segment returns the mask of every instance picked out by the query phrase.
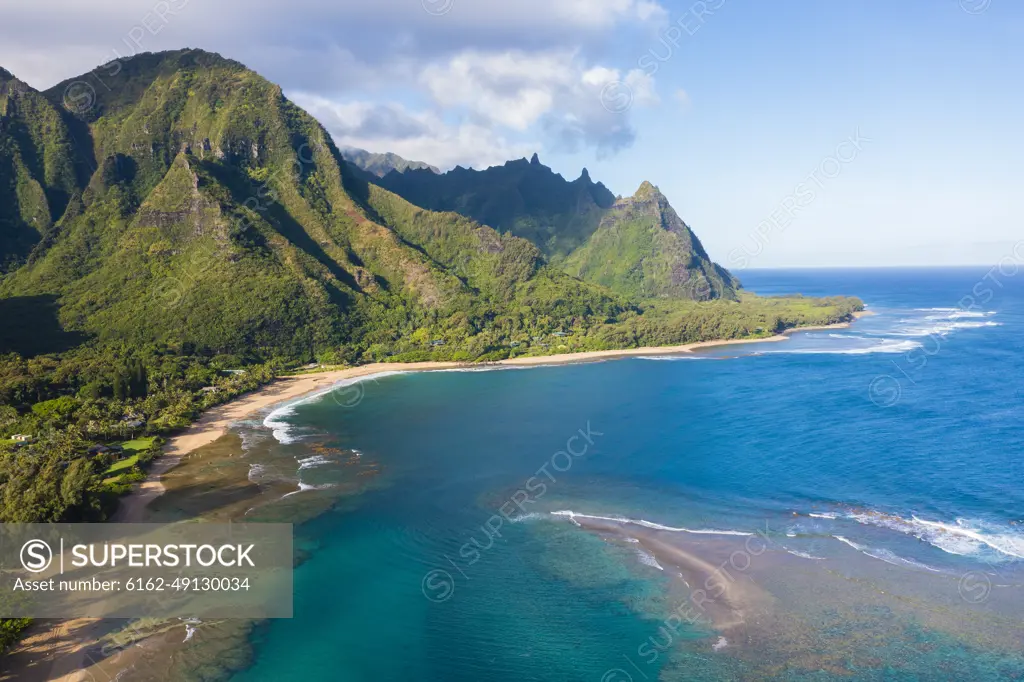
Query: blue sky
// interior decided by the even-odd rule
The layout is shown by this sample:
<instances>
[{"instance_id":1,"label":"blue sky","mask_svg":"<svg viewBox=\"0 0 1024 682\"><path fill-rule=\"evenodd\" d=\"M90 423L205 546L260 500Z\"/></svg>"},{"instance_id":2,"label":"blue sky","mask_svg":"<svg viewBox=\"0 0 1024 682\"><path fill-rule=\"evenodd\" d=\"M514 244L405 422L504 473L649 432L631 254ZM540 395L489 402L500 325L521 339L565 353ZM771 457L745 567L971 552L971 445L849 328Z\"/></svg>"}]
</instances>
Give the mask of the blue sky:
<instances>
[{"instance_id":1,"label":"blue sky","mask_svg":"<svg viewBox=\"0 0 1024 682\"><path fill-rule=\"evenodd\" d=\"M394 153L446 167L458 164L478 167L533 153L566 177L575 178L584 166L615 193L630 195L644 179L659 186L716 260L729 267L995 263L1012 253L1021 231L1024 98L1020 88L1024 54L1024 7L1009 0L931 0L840 2L767 2L752 0L521 0L515 3L495 0L292 0L288 3L234 0L36 0L0 10L0 64L40 89L103 62L142 51L198 46L233 57L282 85L286 93L320 119L339 143Z\"/></svg>"}]
</instances>

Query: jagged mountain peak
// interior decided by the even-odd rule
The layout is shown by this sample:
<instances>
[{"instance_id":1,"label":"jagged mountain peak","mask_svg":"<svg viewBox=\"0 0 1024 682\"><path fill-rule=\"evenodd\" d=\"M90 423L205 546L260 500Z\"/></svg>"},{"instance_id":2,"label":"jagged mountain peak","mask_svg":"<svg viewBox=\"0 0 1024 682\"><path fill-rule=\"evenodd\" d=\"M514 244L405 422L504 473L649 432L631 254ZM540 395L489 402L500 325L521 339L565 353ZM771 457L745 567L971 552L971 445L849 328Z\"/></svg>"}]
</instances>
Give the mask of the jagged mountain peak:
<instances>
[{"instance_id":1,"label":"jagged mountain peak","mask_svg":"<svg viewBox=\"0 0 1024 682\"><path fill-rule=\"evenodd\" d=\"M341 151L342 155L346 160L364 171L378 177L383 177L389 173L394 172L400 173L407 172L423 171L437 174L441 171L436 167L425 162L409 160L391 152L376 153L354 147L344 147Z\"/></svg>"},{"instance_id":2,"label":"jagged mountain peak","mask_svg":"<svg viewBox=\"0 0 1024 682\"><path fill-rule=\"evenodd\" d=\"M570 255L566 262L567 271L578 277L599 283L620 293L639 298L685 298L699 300L734 297L739 284L729 272L712 261L697 237L690 228L678 215L658 188L645 180L633 196L619 199L602 219L598 228L586 243Z\"/></svg>"},{"instance_id":3,"label":"jagged mountain peak","mask_svg":"<svg viewBox=\"0 0 1024 682\"><path fill-rule=\"evenodd\" d=\"M9 96L22 94L30 92L37 93L36 90L7 70L0 68L0 98L5 98Z\"/></svg>"},{"instance_id":4,"label":"jagged mountain peak","mask_svg":"<svg viewBox=\"0 0 1024 682\"><path fill-rule=\"evenodd\" d=\"M645 179L634 194L632 198L641 199L646 199L659 197L663 197L658 187Z\"/></svg>"},{"instance_id":5,"label":"jagged mountain peak","mask_svg":"<svg viewBox=\"0 0 1024 682\"><path fill-rule=\"evenodd\" d=\"M420 172L392 173L380 179L377 184L398 194L415 205L431 210L456 212L503 232L527 239L537 245L549 260L557 261L582 244L597 227L602 212L614 205L615 197L601 183L593 184L586 172L580 179L571 182L540 162L536 153L529 159L524 157L482 170L456 168L439 176Z\"/></svg>"}]
</instances>

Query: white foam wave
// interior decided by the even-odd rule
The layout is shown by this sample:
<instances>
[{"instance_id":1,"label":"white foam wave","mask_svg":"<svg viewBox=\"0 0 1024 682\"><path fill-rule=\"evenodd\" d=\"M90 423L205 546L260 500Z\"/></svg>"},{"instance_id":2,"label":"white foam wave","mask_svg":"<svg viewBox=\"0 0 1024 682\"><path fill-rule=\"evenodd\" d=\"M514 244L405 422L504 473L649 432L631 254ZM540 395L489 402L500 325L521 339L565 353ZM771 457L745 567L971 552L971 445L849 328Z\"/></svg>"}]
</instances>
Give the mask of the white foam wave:
<instances>
[{"instance_id":1,"label":"white foam wave","mask_svg":"<svg viewBox=\"0 0 1024 682\"><path fill-rule=\"evenodd\" d=\"M249 451L255 446L265 441L266 437L265 433L252 429L240 429L239 432L243 454L243 455Z\"/></svg>"},{"instance_id":2,"label":"white foam wave","mask_svg":"<svg viewBox=\"0 0 1024 682\"><path fill-rule=\"evenodd\" d=\"M795 556L811 560L826 560L822 557L819 557L803 552L796 550L786 549L787 552Z\"/></svg>"},{"instance_id":3,"label":"white foam wave","mask_svg":"<svg viewBox=\"0 0 1024 682\"><path fill-rule=\"evenodd\" d=\"M187 642L192 639L198 626L202 623L201 619L190 617L188 618L179 618L185 626L186 630L186 636L182 643Z\"/></svg>"},{"instance_id":4,"label":"white foam wave","mask_svg":"<svg viewBox=\"0 0 1024 682\"><path fill-rule=\"evenodd\" d=\"M281 499L283 499L302 492L312 490L322 490L334 487L333 484L329 484L315 485L298 482L299 489L283 495Z\"/></svg>"},{"instance_id":5,"label":"white foam wave","mask_svg":"<svg viewBox=\"0 0 1024 682\"><path fill-rule=\"evenodd\" d=\"M315 455L305 458L296 458L299 464L299 471L306 469L313 468L331 463L331 461L322 455Z\"/></svg>"},{"instance_id":6,"label":"white foam wave","mask_svg":"<svg viewBox=\"0 0 1024 682\"><path fill-rule=\"evenodd\" d=\"M937 323L925 326L909 326L905 328L888 332L890 334L895 336L915 338L916 337L945 336L954 331L962 329L973 329L1002 326L1002 323L991 321L980 322L976 321L970 321L960 322L952 321Z\"/></svg>"},{"instance_id":7,"label":"white foam wave","mask_svg":"<svg viewBox=\"0 0 1024 682\"><path fill-rule=\"evenodd\" d=\"M827 512L813 512L808 514L808 516L815 518L834 520L838 517L835 513Z\"/></svg>"},{"instance_id":8,"label":"white foam wave","mask_svg":"<svg viewBox=\"0 0 1024 682\"><path fill-rule=\"evenodd\" d=\"M575 524L580 525L575 519L579 518L609 521L626 524L636 525L652 529L674 532L684 532L694 534L704 534L746 536L752 536L753 533L731 530L697 529L692 529L681 527L672 527L641 519L634 519L618 516L604 516L584 514L569 510L551 511L554 516L568 517Z\"/></svg>"},{"instance_id":9,"label":"white foam wave","mask_svg":"<svg viewBox=\"0 0 1024 682\"><path fill-rule=\"evenodd\" d=\"M511 519L511 523L520 523L524 522L533 521L544 518L544 516L538 513L526 513Z\"/></svg>"},{"instance_id":10,"label":"white foam wave","mask_svg":"<svg viewBox=\"0 0 1024 682\"><path fill-rule=\"evenodd\" d=\"M264 426L272 431L274 438L283 444L293 443L299 440L294 428L287 418L294 415L296 407L300 405L315 402L337 390L368 381L373 381L385 377L409 373L401 370L395 371L386 371L344 379L334 382L331 386L280 406L270 412L263 421Z\"/></svg>"},{"instance_id":11,"label":"white foam wave","mask_svg":"<svg viewBox=\"0 0 1024 682\"><path fill-rule=\"evenodd\" d=\"M926 570L930 572L939 573L944 572L920 562L907 558L899 556L889 550L883 549L873 549L864 552L866 555L896 566Z\"/></svg>"},{"instance_id":12,"label":"white foam wave","mask_svg":"<svg viewBox=\"0 0 1024 682\"><path fill-rule=\"evenodd\" d=\"M865 548L843 536L837 535L832 535L833 538L840 541L858 551L863 551Z\"/></svg>"},{"instance_id":13,"label":"white foam wave","mask_svg":"<svg viewBox=\"0 0 1024 682\"><path fill-rule=\"evenodd\" d=\"M849 514L850 518L862 524L885 528L915 537L950 554L965 556L976 556L995 553L996 556L1012 560L1024 559L1024 536L1007 528L976 521L957 519L953 524L927 520L912 516L908 519L895 515L869 511Z\"/></svg>"},{"instance_id":14,"label":"white foam wave","mask_svg":"<svg viewBox=\"0 0 1024 682\"><path fill-rule=\"evenodd\" d=\"M997 314L997 311L976 311L966 310L959 308L918 308L914 311L921 312L946 313L943 315L931 315L926 319L938 319L960 317L985 317Z\"/></svg>"},{"instance_id":15,"label":"white foam wave","mask_svg":"<svg viewBox=\"0 0 1024 682\"><path fill-rule=\"evenodd\" d=\"M641 548L637 547L636 552L641 563L663 571L664 569L658 562L654 556Z\"/></svg>"},{"instance_id":16,"label":"white foam wave","mask_svg":"<svg viewBox=\"0 0 1024 682\"><path fill-rule=\"evenodd\" d=\"M849 355L862 355L878 353L898 354L903 353L922 347L921 343L914 341L903 341L895 339L883 338L880 343L873 346L854 348L803 348L763 351L764 353L783 354L826 354Z\"/></svg>"},{"instance_id":17,"label":"white foam wave","mask_svg":"<svg viewBox=\"0 0 1024 682\"><path fill-rule=\"evenodd\" d=\"M292 434L292 425L285 419L294 414L294 405L285 405L274 410L267 415L263 422L264 427L270 429L274 437L279 443L286 444L295 442L298 438Z\"/></svg>"},{"instance_id":18,"label":"white foam wave","mask_svg":"<svg viewBox=\"0 0 1024 682\"><path fill-rule=\"evenodd\" d=\"M654 355L650 356L636 356L636 359L640 360L657 361L681 361L704 360L714 359L714 356L698 355Z\"/></svg>"},{"instance_id":19,"label":"white foam wave","mask_svg":"<svg viewBox=\"0 0 1024 682\"><path fill-rule=\"evenodd\" d=\"M892 552L886 549L872 548L856 543L843 536L833 534L833 538L840 541L863 554L870 557L883 561L892 565L909 568L921 569L937 573L943 573L943 571L914 560L899 556Z\"/></svg>"}]
</instances>

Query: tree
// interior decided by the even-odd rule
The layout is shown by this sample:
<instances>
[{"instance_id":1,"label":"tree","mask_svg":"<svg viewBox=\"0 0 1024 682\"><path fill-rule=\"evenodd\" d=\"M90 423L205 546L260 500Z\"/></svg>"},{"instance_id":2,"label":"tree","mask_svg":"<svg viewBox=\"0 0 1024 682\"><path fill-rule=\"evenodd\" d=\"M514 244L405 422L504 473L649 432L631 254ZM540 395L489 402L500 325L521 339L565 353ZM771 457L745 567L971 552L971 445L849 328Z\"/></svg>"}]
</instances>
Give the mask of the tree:
<instances>
[{"instance_id":1,"label":"tree","mask_svg":"<svg viewBox=\"0 0 1024 682\"><path fill-rule=\"evenodd\" d=\"M89 496L89 491L95 486L96 480L92 465L86 458L78 458L71 463L65 472L61 485L61 499L65 508L65 515L72 511L76 517L82 517L87 506L86 502Z\"/></svg>"}]
</instances>

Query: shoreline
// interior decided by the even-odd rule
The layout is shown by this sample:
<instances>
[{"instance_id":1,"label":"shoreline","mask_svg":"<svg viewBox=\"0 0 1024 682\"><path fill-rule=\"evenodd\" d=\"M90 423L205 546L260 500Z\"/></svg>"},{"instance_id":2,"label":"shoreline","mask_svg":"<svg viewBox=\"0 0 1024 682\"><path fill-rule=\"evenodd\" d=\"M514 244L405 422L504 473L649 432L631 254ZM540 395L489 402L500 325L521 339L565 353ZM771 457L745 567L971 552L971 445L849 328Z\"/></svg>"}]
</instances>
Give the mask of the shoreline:
<instances>
[{"instance_id":1,"label":"shoreline","mask_svg":"<svg viewBox=\"0 0 1024 682\"><path fill-rule=\"evenodd\" d=\"M138 522L146 505L164 491L158 477L175 466L183 456L215 441L225 434L233 423L264 410L307 397L317 392L330 390L337 382L392 372L422 372L495 367L533 367L572 364L635 357L689 353L701 349L723 346L786 341L791 334L799 332L849 328L851 321L825 325L795 327L769 337L746 339L726 339L695 342L677 345L593 351L513 358L487 363L449 361L399 362L383 362L347 368L277 378L268 385L209 410L182 433L167 439L163 454L154 464L146 481L121 501L122 506L114 520L125 522ZM853 321L871 313L867 311L857 311Z\"/></svg>"}]
</instances>

